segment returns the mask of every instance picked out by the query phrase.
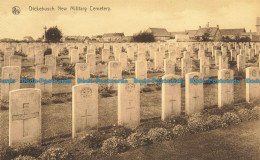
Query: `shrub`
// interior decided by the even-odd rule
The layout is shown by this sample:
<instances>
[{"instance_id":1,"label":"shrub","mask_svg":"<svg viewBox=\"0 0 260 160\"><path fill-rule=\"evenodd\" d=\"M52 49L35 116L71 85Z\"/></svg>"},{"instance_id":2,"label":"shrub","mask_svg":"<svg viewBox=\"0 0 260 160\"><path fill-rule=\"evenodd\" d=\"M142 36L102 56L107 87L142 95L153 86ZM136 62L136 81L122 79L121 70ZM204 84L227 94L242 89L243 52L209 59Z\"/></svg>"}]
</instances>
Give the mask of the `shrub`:
<instances>
[{"instance_id":1,"label":"shrub","mask_svg":"<svg viewBox=\"0 0 260 160\"><path fill-rule=\"evenodd\" d=\"M0 159L8 160L10 159L14 159L16 156L16 158L20 157L20 159L27 157L38 157L40 154L41 156L42 150L37 147L29 146L30 147L19 148L21 149L16 149L16 150L10 147L8 147L2 150L0 155Z\"/></svg>"},{"instance_id":2,"label":"shrub","mask_svg":"<svg viewBox=\"0 0 260 160\"><path fill-rule=\"evenodd\" d=\"M144 92L152 92L153 91L150 87L146 87L141 90Z\"/></svg>"},{"instance_id":3,"label":"shrub","mask_svg":"<svg viewBox=\"0 0 260 160\"><path fill-rule=\"evenodd\" d=\"M108 155L113 155L126 151L128 148L126 144L122 138L118 137L114 137L110 138L104 141L102 146L101 149L103 152L104 153Z\"/></svg>"},{"instance_id":4,"label":"shrub","mask_svg":"<svg viewBox=\"0 0 260 160\"><path fill-rule=\"evenodd\" d=\"M150 129L147 135L147 136L151 141L156 142L160 142L169 140L173 137L171 137L171 132L164 128L154 128Z\"/></svg>"},{"instance_id":5,"label":"shrub","mask_svg":"<svg viewBox=\"0 0 260 160\"><path fill-rule=\"evenodd\" d=\"M104 136L102 135L98 132L94 132L94 133L86 135L82 140L81 142L82 142L90 148L92 149L96 149L101 147L104 140Z\"/></svg>"},{"instance_id":6,"label":"shrub","mask_svg":"<svg viewBox=\"0 0 260 160\"><path fill-rule=\"evenodd\" d=\"M251 117L250 115L251 119L259 119L260 111L260 107L258 106L254 107L250 112Z\"/></svg>"},{"instance_id":7,"label":"shrub","mask_svg":"<svg viewBox=\"0 0 260 160\"><path fill-rule=\"evenodd\" d=\"M194 133L203 131L207 130L205 123L205 120L204 122L203 117L201 113L196 113L192 115L188 120L188 126L190 130L190 131Z\"/></svg>"},{"instance_id":8,"label":"shrub","mask_svg":"<svg viewBox=\"0 0 260 160\"><path fill-rule=\"evenodd\" d=\"M36 160L36 158L29 156L23 156L19 155L18 157L14 158L14 160Z\"/></svg>"},{"instance_id":9,"label":"shrub","mask_svg":"<svg viewBox=\"0 0 260 160\"><path fill-rule=\"evenodd\" d=\"M234 124L239 124L241 121L238 116L237 114L230 112L226 112L228 113L224 113L224 115L222 117L223 122L229 125Z\"/></svg>"},{"instance_id":10,"label":"shrub","mask_svg":"<svg viewBox=\"0 0 260 160\"><path fill-rule=\"evenodd\" d=\"M122 75L130 75L131 73L129 71L123 70L122 73Z\"/></svg>"},{"instance_id":11,"label":"shrub","mask_svg":"<svg viewBox=\"0 0 260 160\"><path fill-rule=\"evenodd\" d=\"M105 98L108 97L112 97L112 95L106 92L102 92L104 93L101 93L101 97Z\"/></svg>"},{"instance_id":12,"label":"shrub","mask_svg":"<svg viewBox=\"0 0 260 160\"><path fill-rule=\"evenodd\" d=\"M173 129L172 131L173 135L179 136L184 135L187 133L189 132L187 131L189 131L187 127L183 125L176 125Z\"/></svg>"},{"instance_id":13,"label":"shrub","mask_svg":"<svg viewBox=\"0 0 260 160\"><path fill-rule=\"evenodd\" d=\"M240 109L237 113L239 118L240 118L241 121L246 121L250 120L250 110L246 109Z\"/></svg>"},{"instance_id":14,"label":"shrub","mask_svg":"<svg viewBox=\"0 0 260 160\"><path fill-rule=\"evenodd\" d=\"M65 150L62 148L49 148L48 150L43 153L40 157L40 159L47 160L60 160L69 159L69 153Z\"/></svg>"},{"instance_id":15,"label":"shrub","mask_svg":"<svg viewBox=\"0 0 260 160\"><path fill-rule=\"evenodd\" d=\"M131 147L136 148L140 146L143 146L148 145L152 143L151 141L145 134L141 133L132 133L129 137L128 135L127 142Z\"/></svg>"},{"instance_id":16,"label":"shrub","mask_svg":"<svg viewBox=\"0 0 260 160\"><path fill-rule=\"evenodd\" d=\"M124 139L128 137L133 131L131 129L121 126L116 126L111 129L112 131L112 136L115 136L124 138Z\"/></svg>"},{"instance_id":17,"label":"shrub","mask_svg":"<svg viewBox=\"0 0 260 160\"><path fill-rule=\"evenodd\" d=\"M218 128L225 127L228 125L224 122L223 121L221 117L222 116L216 115L210 115L207 119L205 123L206 126L209 130Z\"/></svg>"},{"instance_id":18,"label":"shrub","mask_svg":"<svg viewBox=\"0 0 260 160\"><path fill-rule=\"evenodd\" d=\"M20 51L16 51L15 50L14 55L22 56L20 57L26 57L28 56L24 53Z\"/></svg>"}]
</instances>

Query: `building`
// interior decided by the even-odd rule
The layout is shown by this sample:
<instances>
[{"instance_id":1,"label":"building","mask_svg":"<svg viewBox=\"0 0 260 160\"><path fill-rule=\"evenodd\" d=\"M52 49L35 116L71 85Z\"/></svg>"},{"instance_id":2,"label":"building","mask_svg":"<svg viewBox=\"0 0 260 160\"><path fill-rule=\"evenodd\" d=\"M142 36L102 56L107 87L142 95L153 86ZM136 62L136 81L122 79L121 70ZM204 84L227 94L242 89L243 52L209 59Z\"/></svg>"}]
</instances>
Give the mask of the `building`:
<instances>
[{"instance_id":1,"label":"building","mask_svg":"<svg viewBox=\"0 0 260 160\"><path fill-rule=\"evenodd\" d=\"M105 42L121 42L122 41L124 37L124 33L105 33L104 35L103 33L102 40Z\"/></svg>"},{"instance_id":2,"label":"building","mask_svg":"<svg viewBox=\"0 0 260 160\"><path fill-rule=\"evenodd\" d=\"M208 27L202 28L201 25L195 35L195 39L205 41L220 41L222 40L222 36L219 29L219 28L218 24L217 27L212 27L206 26Z\"/></svg>"},{"instance_id":3,"label":"building","mask_svg":"<svg viewBox=\"0 0 260 160\"><path fill-rule=\"evenodd\" d=\"M169 40L171 36L169 32L164 28L148 28L146 31L146 32L151 33L154 35L156 41L162 41Z\"/></svg>"},{"instance_id":4,"label":"building","mask_svg":"<svg viewBox=\"0 0 260 160\"><path fill-rule=\"evenodd\" d=\"M84 42L88 39L90 38L86 36L63 36L61 40L61 41L70 43L70 42L74 43L75 42Z\"/></svg>"},{"instance_id":5,"label":"building","mask_svg":"<svg viewBox=\"0 0 260 160\"><path fill-rule=\"evenodd\" d=\"M229 38L234 40L235 39L238 37L240 37L246 34L246 32L245 28L242 28L238 29L220 29L220 34L221 32L222 37L229 37Z\"/></svg>"}]
</instances>

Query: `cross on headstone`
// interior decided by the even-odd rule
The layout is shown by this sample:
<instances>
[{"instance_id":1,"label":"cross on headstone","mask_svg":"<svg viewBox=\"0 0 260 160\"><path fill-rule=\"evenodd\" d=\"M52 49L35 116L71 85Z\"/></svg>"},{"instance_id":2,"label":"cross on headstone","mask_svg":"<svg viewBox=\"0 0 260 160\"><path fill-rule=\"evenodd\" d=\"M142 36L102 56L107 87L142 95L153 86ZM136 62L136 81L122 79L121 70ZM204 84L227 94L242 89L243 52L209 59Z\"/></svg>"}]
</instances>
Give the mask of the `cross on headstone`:
<instances>
[{"instance_id":1,"label":"cross on headstone","mask_svg":"<svg viewBox=\"0 0 260 160\"><path fill-rule=\"evenodd\" d=\"M18 120L22 120L23 122L23 137L27 137L29 134L26 128L26 121L33 118L38 118L39 116L39 112L31 113L30 112L30 108L29 110L30 106L29 103L24 103L23 106L23 114L15 115L12 116L13 121Z\"/></svg>"},{"instance_id":2,"label":"cross on headstone","mask_svg":"<svg viewBox=\"0 0 260 160\"><path fill-rule=\"evenodd\" d=\"M132 116L131 111L134 109L136 108L132 106L132 104L133 100L129 100L128 103L128 107L125 109L129 110L130 118L131 121L131 114Z\"/></svg>"},{"instance_id":3,"label":"cross on headstone","mask_svg":"<svg viewBox=\"0 0 260 160\"><path fill-rule=\"evenodd\" d=\"M171 106L173 111L174 107L173 109L173 103L177 100L173 99L173 97L168 101L170 101L172 106Z\"/></svg>"},{"instance_id":4,"label":"cross on headstone","mask_svg":"<svg viewBox=\"0 0 260 160\"><path fill-rule=\"evenodd\" d=\"M87 127L88 117L90 117L94 115L89 115L87 109L85 111L85 115L81 116L82 120L82 122L83 122L85 127Z\"/></svg>"}]
</instances>

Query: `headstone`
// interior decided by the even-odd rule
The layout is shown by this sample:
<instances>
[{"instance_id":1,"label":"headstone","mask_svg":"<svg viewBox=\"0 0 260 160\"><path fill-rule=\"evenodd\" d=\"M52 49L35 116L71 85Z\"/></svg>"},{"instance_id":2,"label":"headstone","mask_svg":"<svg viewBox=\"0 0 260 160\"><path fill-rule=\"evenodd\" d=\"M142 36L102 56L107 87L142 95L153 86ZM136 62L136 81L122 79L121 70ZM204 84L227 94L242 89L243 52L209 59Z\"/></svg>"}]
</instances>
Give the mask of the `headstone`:
<instances>
[{"instance_id":1,"label":"headstone","mask_svg":"<svg viewBox=\"0 0 260 160\"><path fill-rule=\"evenodd\" d=\"M119 58L120 63L121 61L122 70L127 70L128 68L128 63L127 54L125 53L120 53Z\"/></svg>"},{"instance_id":2,"label":"headstone","mask_svg":"<svg viewBox=\"0 0 260 160\"><path fill-rule=\"evenodd\" d=\"M4 66L10 66L10 65L9 62L10 64L9 58L10 60L10 57L14 55L14 52L12 51L7 51L5 52L4 53Z\"/></svg>"},{"instance_id":3,"label":"headstone","mask_svg":"<svg viewBox=\"0 0 260 160\"><path fill-rule=\"evenodd\" d=\"M85 80L89 79L90 77L90 67L89 63L76 63L75 68L75 85L77 85L80 80L80 79Z\"/></svg>"},{"instance_id":4,"label":"headstone","mask_svg":"<svg viewBox=\"0 0 260 160\"><path fill-rule=\"evenodd\" d=\"M38 82L39 83L35 83L35 88L37 88L41 90L41 95L44 97L51 97L52 95L52 83L49 83L46 81L51 80L52 80L52 71L50 66L44 65L39 65L37 66L36 67L35 78Z\"/></svg>"},{"instance_id":5,"label":"headstone","mask_svg":"<svg viewBox=\"0 0 260 160\"><path fill-rule=\"evenodd\" d=\"M192 72L185 75L185 113L188 115L201 112L204 108L204 98L203 83L194 83L202 79L202 77L201 73L196 72Z\"/></svg>"},{"instance_id":6,"label":"headstone","mask_svg":"<svg viewBox=\"0 0 260 160\"><path fill-rule=\"evenodd\" d=\"M140 80L147 79L147 62L145 61L135 61L135 78Z\"/></svg>"},{"instance_id":7,"label":"headstone","mask_svg":"<svg viewBox=\"0 0 260 160\"><path fill-rule=\"evenodd\" d=\"M201 57L200 60L200 74L201 72L204 79L210 77L210 62L209 57Z\"/></svg>"},{"instance_id":8,"label":"headstone","mask_svg":"<svg viewBox=\"0 0 260 160\"><path fill-rule=\"evenodd\" d=\"M234 80L234 75L233 70L229 69L223 69L218 71L218 79L223 81L223 83L218 83L218 107L220 108L224 106L225 105L233 104L234 102L234 85L232 81ZM228 83L228 81L231 81L231 83ZM226 84L225 82L226 80Z\"/></svg>"},{"instance_id":9,"label":"headstone","mask_svg":"<svg viewBox=\"0 0 260 160\"><path fill-rule=\"evenodd\" d=\"M163 62L164 55L163 54L165 53L159 52L155 52L155 60L154 61L155 65L155 69L159 70L163 70L163 64L164 60Z\"/></svg>"},{"instance_id":10,"label":"headstone","mask_svg":"<svg viewBox=\"0 0 260 160\"><path fill-rule=\"evenodd\" d=\"M164 69L165 75L171 74L175 74L175 63L170 59L165 59L164 62Z\"/></svg>"},{"instance_id":11,"label":"headstone","mask_svg":"<svg viewBox=\"0 0 260 160\"><path fill-rule=\"evenodd\" d=\"M37 50L35 53L35 65L40 65L44 64L44 51L40 50Z\"/></svg>"},{"instance_id":12,"label":"headstone","mask_svg":"<svg viewBox=\"0 0 260 160\"><path fill-rule=\"evenodd\" d=\"M190 58L182 58L181 61L181 74L184 78L185 74L186 74L192 71L192 65L191 67L192 63L192 62Z\"/></svg>"},{"instance_id":13,"label":"headstone","mask_svg":"<svg viewBox=\"0 0 260 160\"><path fill-rule=\"evenodd\" d=\"M12 66L17 66L21 68L22 66L22 57L21 56L13 55L14 56L10 56L9 59L9 65Z\"/></svg>"},{"instance_id":14,"label":"headstone","mask_svg":"<svg viewBox=\"0 0 260 160\"><path fill-rule=\"evenodd\" d=\"M115 61L110 61L108 64L108 79L113 80L121 80L122 78L122 71L121 62ZM117 84L115 83L109 83L108 87L109 85L111 88L116 90L117 88Z\"/></svg>"},{"instance_id":15,"label":"headstone","mask_svg":"<svg viewBox=\"0 0 260 160\"><path fill-rule=\"evenodd\" d=\"M104 62L108 62L109 60L110 53L110 49L102 49L102 61Z\"/></svg>"},{"instance_id":16,"label":"headstone","mask_svg":"<svg viewBox=\"0 0 260 160\"><path fill-rule=\"evenodd\" d=\"M5 66L7 67L2 67L1 80L12 80L6 83L1 83L1 100L4 100L8 101L9 99L9 91L20 89L20 74L21 68L17 66Z\"/></svg>"},{"instance_id":17,"label":"headstone","mask_svg":"<svg viewBox=\"0 0 260 160\"><path fill-rule=\"evenodd\" d=\"M242 73L245 69L245 56L241 54L239 55L237 55L237 65L238 71L242 71Z\"/></svg>"},{"instance_id":18,"label":"headstone","mask_svg":"<svg viewBox=\"0 0 260 160\"><path fill-rule=\"evenodd\" d=\"M14 147L23 147L31 145L40 145L41 143L42 138L41 129L42 124L41 121L41 91L38 89L34 89L31 88L27 89L22 89L14 90L10 92L9 108L9 146Z\"/></svg>"},{"instance_id":19,"label":"headstone","mask_svg":"<svg viewBox=\"0 0 260 160\"><path fill-rule=\"evenodd\" d=\"M90 73L92 74L96 72L96 55L94 54L87 54L86 57L86 63L89 63L90 65Z\"/></svg>"},{"instance_id":20,"label":"headstone","mask_svg":"<svg viewBox=\"0 0 260 160\"><path fill-rule=\"evenodd\" d=\"M259 68L257 67L250 67L246 68L246 100L248 103L258 99L260 98L260 93L259 89L260 89L259 83L252 82L252 81L256 81L259 80Z\"/></svg>"},{"instance_id":21,"label":"headstone","mask_svg":"<svg viewBox=\"0 0 260 160\"><path fill-rule=\"evenodd\" d=\"M45 58L45 65L47 65L51 67L52 73L54 76L56 72L56 57L53 55L46 55Z\"/></svg>"},{"instance_id":22,"label":"headstone","mask_svg":"<svg viewBox=\"0 0 260 160\"><path fill-rule=\"evenodd\" d=\"M98 84L93 83L93 84L87 83L89 84L82 84L76 85L72 87L72 137L75 138L79 132L85 131L89 129L97 129L98 125Z\"/></svg>"},{"instance_id":23,"label":"headstone","mask_svg":"<svg viewBox=\"0 0 260 160\"><path fill-rule=\"evenodd\" d=\"M79 61L79 53L78 49L73 48L72 50L71 48L71 55L70 56L71 60L71 64L78 63Z\"/></svg>"},{"instance_id":24,"label":"headstone","mask_svg":"<svg viewBox=\"0 0 260 160\"><path fill-rule=\"evenodd\" d=\"M119 83L118 86L118 124L127 127L132 128L137 127L140 123L140 83L134 83L134 80L132 79L127 79L128 83Z\"/></svg>"},{"instance_id":25,"label":"headstone","mask_svg":"<svg viewBox=\"0 0 260 160\"><path fill-rule=\"evenodd\" d=\"M172 117L170 116L177 116L181 115L181 83L177 83L177 80L181 78L180 77L173 74L169 74L162 77L162 81L163 80L173 81L171 82L162 84L162 114L161 116L162 120L166 120L167 119Z\"/></svg>"},{"instance_id":26,"label":"headstone","mask_svg":"<svg viewBox=\"0 0 260 160\"><path fill-rule=\"evenodd\" d=\"M219 59L219 70L224 69L228 69L229 67L228 61L228 57L226 56L221 56L220 54Z\"/></svg>"}]
</instances>

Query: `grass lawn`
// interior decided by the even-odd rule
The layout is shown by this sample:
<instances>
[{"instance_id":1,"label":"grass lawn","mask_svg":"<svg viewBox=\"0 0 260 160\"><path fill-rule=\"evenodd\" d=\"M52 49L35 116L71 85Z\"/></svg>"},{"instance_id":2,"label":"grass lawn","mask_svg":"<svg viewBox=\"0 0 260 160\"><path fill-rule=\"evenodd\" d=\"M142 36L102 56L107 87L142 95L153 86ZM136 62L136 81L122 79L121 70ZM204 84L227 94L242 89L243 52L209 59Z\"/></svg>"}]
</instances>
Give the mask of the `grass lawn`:
<instances>
[{"instance_id":1,"label":"grass lawn","mask_svg":"<svg viewBox=\"0 0 260 160\"><path fill-rule=\"evenodd\" d=\"M138 149L126 152L119 155L105 158L101 159L108 160L172 160L260 160L260 120L242 123L236 126L231 126L225 129L218 129L207 132L191 135L180 137L174 140L161 143L156 143L149 146L142 147Z\"/></svg>"}]
</instances>

